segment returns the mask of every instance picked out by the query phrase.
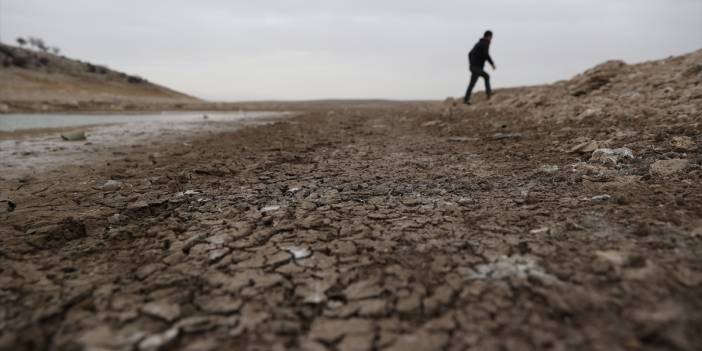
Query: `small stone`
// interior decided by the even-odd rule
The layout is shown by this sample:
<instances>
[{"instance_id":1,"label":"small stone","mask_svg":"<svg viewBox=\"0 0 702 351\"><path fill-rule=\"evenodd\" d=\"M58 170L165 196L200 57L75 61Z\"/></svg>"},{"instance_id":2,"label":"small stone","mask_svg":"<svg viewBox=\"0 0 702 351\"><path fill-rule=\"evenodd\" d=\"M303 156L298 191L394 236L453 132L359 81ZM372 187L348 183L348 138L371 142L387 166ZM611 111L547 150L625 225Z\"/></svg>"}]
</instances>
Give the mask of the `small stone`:
<instances>
[{"instance_id":1,"label":"small stone","mask_svg":"<svg viewBox=\"0 0 702 351\"><path fill-rule=\"evenodd\" d=\"M596 162L604 164L612 164L616 165L623 160L630 160L634 159L634 155L631 149L625 148L610 149L608 148L602 148L594 151L590 160L590 162Z\"/></svg>"},{"instance_id":2,"label":"small stone","mask_svg":"<svg viewBox=\"0 0 702 351\"><path fill-rule=\"evenodd\" d=\"M288 246L287 251L291 253L295 259L296 260L300 260L308 257L311 256L312 252L307 248L295 247L289 247Z\"/></svg>"},{"instance_id":3,"label":"small stone","mask_svg":"<svg viewBox=\"0 0 702 351\"><path fill-rule=\"evenodd\" d=\"M259 211L264 213L267 212L273 212L278 210L282 207L278 205L270 205L264 207Z\"/></svg>"},{"instance_id":4,"label":"small stone","mask_svg":"<svg viewBox=\"0 0 702 351\"><path fill-rule=\"evenodd\" d=\"M65 141L82 141L86 140L86 136L85 132L81 131L75 131L71 132L67 132L60 134L61 138Z\"/></svg>"},{"instance_id":5,"label":"small stone","mask_svg":"<svg viewBox=\"0 0 702 351\"><path fill-rule=\"evenodd\" d=\"M170 344L175 341L179 334L179 328L171 328L162 333L152 335L147 337L140 342L138 346L139 350L146 351L154 350L158 350L162 349Z\"/></svg>"},{"instance_id":6,"label":"small stone","mask_svg":"<svg viewBox=\"0 0 702 351\"><path fill-rule=\"evenodd\" d=\"M605 202L610 200L611 198L611 196L607 194L603 194L605 195L601 195L593 196L590 200L594 202Z\"/></svg>"},{"instance_id":7,"label":"small stone","mask_svg":"<svg viewBox=\"0 0 702 351\"><path fill-rule=\"evenodd\" d=\"M550 228L548 227L544 227L535 229L529 231L530 234L537 235L547 234L550 232Z\"/></svg>"},{"instance_id":8,"label":"small stone","mask_svg":"<svg viewBox=\"0 0 702 351\"><path fill-rule=\"evenodd\" d=\"M684 171L689 165L689 161L685 159L673 159L669 160L660 160L653 163L650 167L650 171L652 175L664 176L668 176Z\"/></svg>"}]
</instances>

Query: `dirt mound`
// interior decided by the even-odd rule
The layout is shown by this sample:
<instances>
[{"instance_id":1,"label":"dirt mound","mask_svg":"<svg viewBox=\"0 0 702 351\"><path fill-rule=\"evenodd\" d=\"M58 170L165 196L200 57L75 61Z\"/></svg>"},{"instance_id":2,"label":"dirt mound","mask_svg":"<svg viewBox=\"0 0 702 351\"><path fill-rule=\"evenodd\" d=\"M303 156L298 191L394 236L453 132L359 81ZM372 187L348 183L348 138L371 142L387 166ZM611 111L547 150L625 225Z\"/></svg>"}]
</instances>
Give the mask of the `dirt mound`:
<instances>
[{"instance_id":1,"label":"dirt mound","mask_svg":"<svg viewBox=\"0 0 702 351\"><path fill-rule=\"evenodd\" d=\"M690 118L699 113L702 96L702 49L689 54L662 60L630 65L620 61L609 61L599 65L567 81L541 86L501 90L491 99L490 106L500 110L518 110L522 113L529 112L532 117L547 122L563 122L610 117L619 118L647 118L654 115L659 117L666 116L671 122L682 116Z\"/></svg>"},{"instance_id":2,"label":"dirt mound","mask_svg":"<svg viewBox=\"0 0 702 351\"><path fill-rule=\"evenodd\" d=\"M79 109L81 104L116 104L137 103L143 104L154 103L195 102L199 100L192 97L149 82L143 78L115 71L106 67L50 54L0 44L0 101L6 110L17 107L37 106L41 110L41 103L47 106L43 109L51 109L58 105L63 105L67 108Z\"/></svg>"}]
</instances>

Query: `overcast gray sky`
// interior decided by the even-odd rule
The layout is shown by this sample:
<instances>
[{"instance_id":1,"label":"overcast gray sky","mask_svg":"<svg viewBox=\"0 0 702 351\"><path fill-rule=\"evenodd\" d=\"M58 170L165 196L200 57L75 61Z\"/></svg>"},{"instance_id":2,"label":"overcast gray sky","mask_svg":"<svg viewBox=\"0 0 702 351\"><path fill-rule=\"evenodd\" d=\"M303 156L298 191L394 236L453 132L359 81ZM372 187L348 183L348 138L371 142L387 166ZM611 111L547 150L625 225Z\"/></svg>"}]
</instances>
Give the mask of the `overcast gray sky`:
<instances>
[{"instance_id":1,"label":"overcast gray sky","mask_svg":"<svg viewBox=\"0 0 702 351\"><path fill-rule=\"evenodd\" d=\"M67 56L106 65L206 99L227 100L350 98L439 99L463 94L467 79L467 53L485 29L493 29L495 36L491 50L498 68L492 75L495 87L544 83L568 78L606 59L622 59L630 63L687 53L702 48L702 0L370 0L148 0L0 0L0 34L5 43L19 36L39 36L49 44L59 46Z\"/></svg>"}]
</instances>

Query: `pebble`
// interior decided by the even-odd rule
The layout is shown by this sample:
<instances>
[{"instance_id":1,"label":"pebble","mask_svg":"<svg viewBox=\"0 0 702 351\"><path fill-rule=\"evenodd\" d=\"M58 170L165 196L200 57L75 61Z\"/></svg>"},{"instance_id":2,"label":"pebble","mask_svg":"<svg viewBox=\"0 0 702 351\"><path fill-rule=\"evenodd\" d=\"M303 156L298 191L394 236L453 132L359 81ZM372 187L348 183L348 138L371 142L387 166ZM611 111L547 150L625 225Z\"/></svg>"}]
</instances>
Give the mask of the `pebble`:
<instances>
[{"instance_id":1,"label":"pebble","mask_svg":"<svg viewBox=\"0 0 702 351\"><path fill-rule=\"evenodd\" d=\"M279 210L282 207L278 205L268 205L270 206L266 206L261 209L260 212L271 212Z\"/></svg>"},{"instance_id":2,"label":"pebble","mask_svg":"<svg viewBox=\"0 0 702 351\"><path fill-rule=\"evenodd\" d=\"M287 249L293 256L296 260L303 259L309 257L312 253L309 249L305 248L293 247L288 247Z\"/></svg>"},{"instance_id":3,"label":"pebble","mask_svg":"<svg viewBox=\"0 0 702 351\"><path fill-rule=\"evenodd\" d=\"M603 194L605 195L600 195L594 196L590 199L591 201L600 202L605 202L610 200L611 198L611 196L607 194Z\"/></svg>"},{"instance_id":4,"label":"pebble","mask_svg":"<svg viewBox=\"0 0 702 351\"><path fill-rule=\"evenodd\" d=\"M596 162L604 164L612 164L616 165L623 160L630 160L634 159L634 155L631 149L625 148L610 149L608 148L602 148L594 151L591 157L590 162Z\"/></svg>"},{"instance_id":5,"label":"pebble","mask_svg":"<svg viewBox=\"0 0 702 351\"><path fill-rule=\"evenodd\" d=\"M145 351L158 350L162 349L170 344L175 341L179 334L179 328L171 328L162 333L152 335L147 337L140 342L138 346L140 351Z\"/></svg>"}]
</instances>

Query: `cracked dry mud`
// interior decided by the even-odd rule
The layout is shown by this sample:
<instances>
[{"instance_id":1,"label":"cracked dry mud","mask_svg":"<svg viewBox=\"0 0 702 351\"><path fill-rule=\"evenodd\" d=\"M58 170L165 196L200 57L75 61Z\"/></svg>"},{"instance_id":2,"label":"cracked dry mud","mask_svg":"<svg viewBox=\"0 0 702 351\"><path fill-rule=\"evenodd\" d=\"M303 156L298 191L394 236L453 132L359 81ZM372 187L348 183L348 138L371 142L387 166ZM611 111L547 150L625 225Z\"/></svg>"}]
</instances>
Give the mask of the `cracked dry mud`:
<instances>
[{"instance_id":1,"label":"cracked dry mud","mask_svg":"<svg viewBox=\"0 0 702 351\"><path fill-rule=\"evenodd\" d=\"M287 120L129 154L120 160L64 168L28 179L1 181L3 193L18 205L14 211L0 214L0 350L524 350L699 350L702 343L702 176L700 150L700 97L648 99L649 105L626 105L645 110L641 118L621 118L607 111L616 104L616 78L610 78L610 90L579 88L562 101L553 86L554 98L526 97L537 105L521 104L520 97L540 90L506 91L492 103L463 108L441 103L388 104L384 107L317 109ZM588 144L633 150L634 159L607 161L592 160ZM597 118L584 118L581 113L597 103ZM682 89L699 87L699 76L693 76Z\"/></svg>"}]
</instances>

